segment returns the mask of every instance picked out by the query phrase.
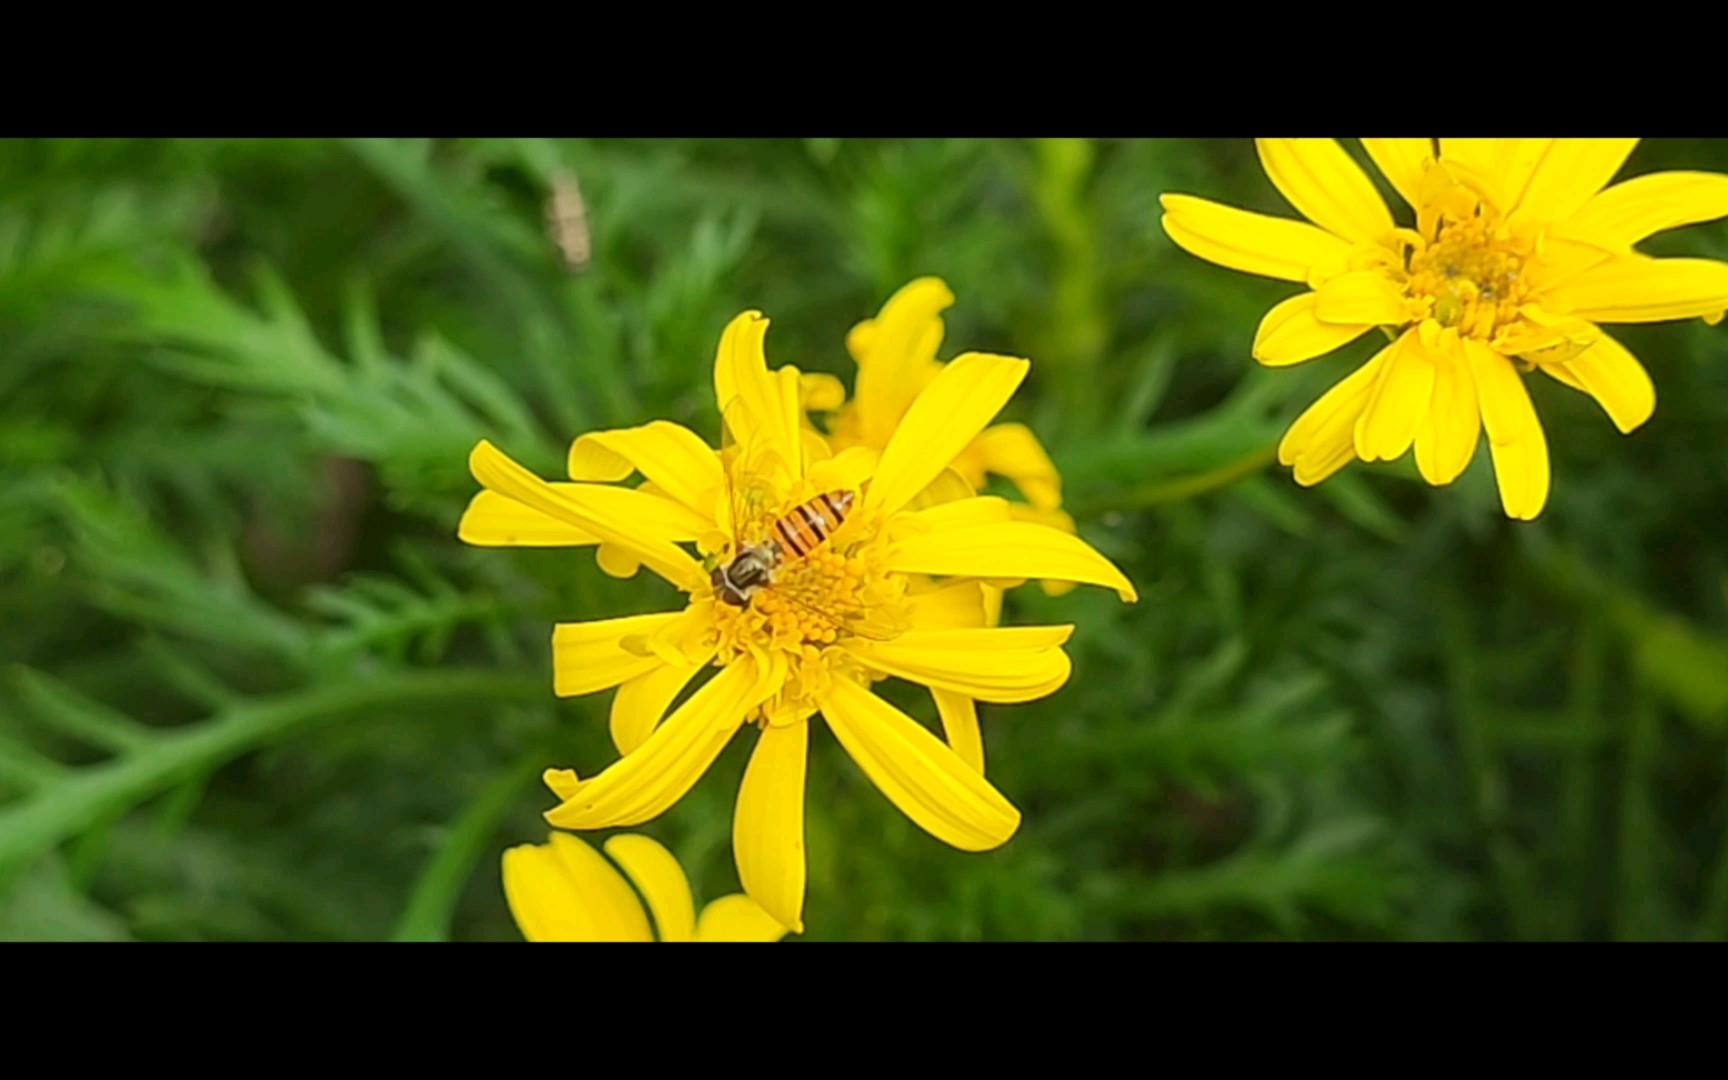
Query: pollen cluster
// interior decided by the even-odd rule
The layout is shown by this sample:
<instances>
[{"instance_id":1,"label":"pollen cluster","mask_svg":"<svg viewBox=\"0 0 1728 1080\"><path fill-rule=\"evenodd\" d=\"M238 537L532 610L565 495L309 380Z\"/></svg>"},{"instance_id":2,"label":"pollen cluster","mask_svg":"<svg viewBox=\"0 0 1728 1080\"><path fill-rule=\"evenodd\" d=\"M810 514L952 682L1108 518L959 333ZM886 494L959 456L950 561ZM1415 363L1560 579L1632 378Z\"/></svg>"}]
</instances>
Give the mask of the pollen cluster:
<instances>
[{"instance_id":1,"label":"pollen cluster","mask_svg":"<svg viewBox=\"0 0 1728 1080\"><path fill-rule=\"evenodd\" d=\"M1466 336L1490 342L1500 329L1513 323L1530 291L1525 272L1533 253L1533 244L1510 234L1490 207L1473 201L1470 212L1460 216L1444 213L1437 215L1435 233L1425 244L1417 237L1408 256L1404 283L1407 293L1429 318Z\"/></svg>"}]
</instances>

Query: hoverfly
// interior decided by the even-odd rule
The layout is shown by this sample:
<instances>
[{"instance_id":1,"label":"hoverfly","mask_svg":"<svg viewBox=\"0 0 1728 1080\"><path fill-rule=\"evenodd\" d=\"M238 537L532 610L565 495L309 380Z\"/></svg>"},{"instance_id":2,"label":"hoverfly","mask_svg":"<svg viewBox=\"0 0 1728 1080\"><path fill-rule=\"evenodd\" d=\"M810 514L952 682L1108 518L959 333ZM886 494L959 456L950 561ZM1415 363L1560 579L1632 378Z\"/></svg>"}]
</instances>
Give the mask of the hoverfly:
<instances>
[{"instance_id":1,"label":"hoverfly","mask_svg":"<svg viewBox=\"0 0 1728 1080\"><path fill-rule=\"evenodd\" d=\"M574 172L560 168L552 177L552 190L546 206L547 229L568 270L573 273L579 273L586 269L591 255L591 243L585 207Z\"/></svg>"}]
</instances>

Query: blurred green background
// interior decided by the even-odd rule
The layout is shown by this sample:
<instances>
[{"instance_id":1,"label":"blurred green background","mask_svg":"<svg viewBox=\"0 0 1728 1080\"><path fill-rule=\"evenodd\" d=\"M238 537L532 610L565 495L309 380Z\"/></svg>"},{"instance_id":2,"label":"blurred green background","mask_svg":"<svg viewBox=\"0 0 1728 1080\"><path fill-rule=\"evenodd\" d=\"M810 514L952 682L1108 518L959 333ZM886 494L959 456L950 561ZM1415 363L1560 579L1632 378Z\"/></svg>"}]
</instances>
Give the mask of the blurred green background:
<instances>
[{"instance_id":1,"label":"blurred green background","mask_svg":"<svg viewBox=\"0 0 1728 1080\"><path fill-rule=\"evenodd\" d=\"M1011 408L1052 450L1082 533L1140 584L1137 606L1092 588L1051 599L1034 587L1011 593L1006 621L1074 621L1072 682L1041 703L981 707L990 777L1025 813L1021 832L997 853L964 855L923 834L886 801L824 733L810 763L808 939L1728 939L1728 330L1694 322L1623 330L1658 386L1655 418L1623 438L1592 401L1549 380L1530 380L1554 456L1553 498L1534 525L1503 519L1485 450L1452 489L1428 489L1409 462L1350 469L1302 491L1270 457L1288 420L1370 353L1371 340L1296 369L1259 370L1248 355L1258 318L1296 286L1236 274L1178 252L1159 228L1158 194L1176 190L1288 215L1245 141L612 141L520 140L4 141L0 152L0 939L516 939L497 876L504 846L545 839L543 766L595 771L612 760L603 695L555 701L548 664L551 623L665 608L673 592L655 579L607 579L587 552L468 549L453 534L473 485L465 456L483 436L552 477L576 434L669 417L717 437L710 372L720 328L747 307L770 315L769 360L853 378L843 335L914 276L940 274L957 294L942 358L973 348L1032 357L1033 374ZM737 889L728 828L749 739L740 739L676 809L641 829L671 846L704 900ZM543 210L555 175L579 176L593 238L590 267L572 274L546 236ZM1728 142L1648 141L1623 175L1674 167L1728 171ZM1728 259L1728 222L1660 236L1646 250ZM928 720L928 695L893 695Z\"/></svg>"}]
</instances>

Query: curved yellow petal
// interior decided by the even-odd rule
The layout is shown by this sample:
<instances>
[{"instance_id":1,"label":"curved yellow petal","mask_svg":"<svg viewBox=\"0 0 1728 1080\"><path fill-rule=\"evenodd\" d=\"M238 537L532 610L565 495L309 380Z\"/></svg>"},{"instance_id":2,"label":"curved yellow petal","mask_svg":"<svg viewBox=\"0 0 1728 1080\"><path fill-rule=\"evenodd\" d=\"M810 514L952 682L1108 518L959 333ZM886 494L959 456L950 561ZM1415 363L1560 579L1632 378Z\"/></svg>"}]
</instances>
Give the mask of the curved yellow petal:
<instances>
[{"instance_id":1,"label":"curved yellow petal","mask_svg":"<svg viewBox=\"0 0 1728 1080\"><path fill-rule=\"evenodd\" d=\"M1660 231L1728 217L1728 175L1690 171L1665 171L1638 176L1607 188L1591 197L1563 226L1568 233L1599 238L1624 250Z\"/></svg>"},{"instance_id":2,"label":"curved yellow petal","mask_svg":"<svg viewBox=\"0 0 1728 1080\"><path fill-rule=\"evenodd\" d=\"M1360 140L1373 162L1403 199L1414 208L1419 203L1422 178L1428 167L1437 157L1433 138L1368 139Z\"/></svg>"},{"instance_id":3,"label":"curved yellow petal","mask_svg":"<svg viewBox=\"0 0 1728 1080\"><path fill-rule=\"evenodd\" d=\"M524 937L531 942L653 941L646 914L624 878L584 841L566 834L553 833L548 845L522 845L505 851L502 858L503 887L510 911Z\"/></svg>"},{"instance_id":4,"label":"curved yellow petal","mask_svg":"<svg viewBox=\"0 0 1728 1080\"><path fill-rule=\"evenodd\" d=\"M1072 626L1052 626L908 631L889 643L851 639L841 647L867 666L882 673L981 700L1003 703L1017 703L1044 697L1063 686L1071 673L1071 663L1061 647L1072 633Z\"/></svg>"},{"instance_id":5,"label":"curved yellow petal","mask_svg":"<svg viewBox=\"0 0 1728 1080\"><path fill-rule=\"evenodd\" d=\"M1055 509L1061 504L1061 478L1055 465L1033 432L1023 423L1003 423L986 428L973 442L972 447L981 454L984 469L992 474L1004 477L1013 482L1031 505L1041 509Z\"/></svg>"},{"instance_id":6,"label":"curved yellow petal","mask_svg":"<svg viewBox=\"0 0 1728 1080\"><path fill-rule=\"evenodd\" d=\"M904 531L894 535L886 564L891 571L972 578L1047 579L1098 585L1115 589L1125 602L1138 599L1133 584L1108 560L1080 538L1043 525L1018 520L966 525L927 532Z\"/></svg>"},{"instance_id":7,"label":"curved yellow petal","mask_svg":"<svg viewBox=\"0 0 1728 1080\"><path fill-rule=\"evenodd\" d=\"M820 709L841 745L877 787L914 822L940 840L966 851L990 850L1006 842L1017 829L1021 814L992 786L939 739L890 704L849 680L836 679L820 700Z\"/></svg>"},{"instance_id":8,"label":"curved yellow petal","mask_svg":"<svg viewBox=\"0 0 1728 1080\"><path fill-rule=\"evenodd\" d=\"M542 780L546 785L561 801L571 797L581 782L574 769L547 768L542 774Z\"/></svg>"},{"instance_id":9,"label":"curved yellow petal","mask_svg":"<svg viewBox=\"0 0 1728 1080\"><path fill-rule=\"evenodd\" d=\"M1402 289L1383 273L1371 269L1340 274L1326 281L1316 292L1315 317L1324 323L1335 323L1353 327L1363 325L1397 325L1406 321L1405 300Z\"/></svg>"},{"instance_id":10,"label":"curved yellow petal","mask_svg":"<svg viewBox=\"0 0 1728 1080\"><path fill-rule=\"evenodd\" d=\"M690 508L703 520L713 520L715 498L725 481L717 452L687 427L665 421L655 421L639 427L590 433L575 439L568 454L568 468L572 481L621 481L637 471L666 496Z\"/></svg>"},{"instance_id":11,"label":"curved yellow petal","mask_svg":"<svg viewBox=\"0 0 1728 1080\"><path fill-rule=\"evenodd\" d=\"M458 525L458 538L467 544L486 547L499 546L550 547L598 545L598 538L576 526L493 491L482 490L471 500Z\"/></svg>"},{"instance_id":12,"label":"curved yellow petal","mask_svg":"<svg viewBox=\"0 0 1728 1080\"><path fill-rule=\"evenodd\" d=\"M1441 161L1457 179L1464 181L1491 204L1504 212L1516 204L1552 139L1488 138L1440 138L1439 143Z\"/></svg>"},{"instance_id":13,"label":"curved yellow petal","mask_svg":"<svg viewBox=\"0 0 1728 1080\"><path fill-rule=\"evenodd\" d=\"M613 700L609 716L609 729L615 745L621 755L628 754L639 748L653 732L675 698L702 668L702 664L669 664L662 661L656 667L621 683Z\"/></svg>"},{"instance_id":14,"label":"curved yellow petal","mask_svg":"<svg viewBox=\"0 0 1728 1080\"><path fill-rule=\"evenodd\" d=\"M661 844L647 836L635 834L613 836L603 844L606 854L623 869L647 903L662 942L682 942L692 939L696 920L694 904L688 880L674 856Z\"/></svg>"},{"instance_id":15,"label":"curved yellow petal","mask_svg":"<svg viewBox=\"0 0 1728 1080\"><path fill-rule=\"evenodd\" d=\"M1255 140L1260 159L1270 180L1300 213L1323 229L1358 245L1376 246L1383 244L1395 228L1392 216L1370 179L1334 138L1273 138Z\"/></svg>"},{"instance_id":16,"label":"curved yellow petal","mask_svg":"<svg viewBox=\"0 0 1728 1080\"><path fill-rule=\"evenodd\" d=\"M1456 331L1449 329L1441 333L1434 356L1434 377L1432 397L1418 427L1415 439L1415 456L1420 473L1430 485L1440 486L1448 485L1461 474L1475 454L1481 433L1481 415L1471 369Z\"/></svg>"},{"instance_id":17,"label":"curved yellow petal","mask_svg":"<svg viewBox=\"0 0 1728 1080\"><path fill-rule=\"evenodd\" d=\"M885 447L901 418L933 376L936 358L945 331L941 313L956 302L953 293L939 277L924 277L908 283L887 300L867 330L857 326L847 340L858 366L854 397L865 445Z\"/></svg>"},{"instance_id":18,"label":"curved yellow petal","mask_svg":"<svg viewBox=\"0 0 1728 1080\"><path fill-rule=\"evenodd\" d=\"M1728 263L1707 259L1632 256L1611 259L1545 291L1543 305L1595 322L1624 323L1663 321L1704 316L1728 307Z\"/></svg>"},{"instance_id":19,"label":"curved yellow petal","mask_svg":"<svg viewBox=\"0 0 1728 1080\"><path fill-rule=\"evenodd\" d=\"M1274 306L1261 321L1252 347L1253 358L1264 365L1275 367L1296 364L1331 352L1373 328L1373 323L1351 325L1318 320L1316 313L1318 292L1307 292L1290 298Z\"/></svg>"},{"instance_id":20,"label":"curved yellow petal","mask_svg":"<svg viewBox=\"0 0 1728 1080\"><path fill-rule=\"evenodd\" d=\"M806 871L804 811L809 723L794 723L781 726L769 725L762 728L739 790L733 825L734 852L740 880L747 894L790 931L803 933L801 914L805 891Z\"/></svg>"},{"instance_id":21,"label":"curved yellow petal","mask_svg":"<svg viewBox=\"0 0 1728 1080\"><path fill-rule=\"evenodd\" d=\"M1188 195L1164 194L1159 197L1165 212L1160 222L1170 238L1187 252L1222 266L1263 276L1298 282L1320 280L1346 268L1353 245L1312 224L1249 212Z\"/></svg>"},{"instance_id":22,"label":"curved yellow petal","mask_svg":"<svg viewBox=\"0 0 1728 1080\"><path fill-rule=\"evenodd\" d=\"M1558 138L1546 142L1533 166L1527 183L1515 206L1509 211L1524 219L1541 222L1558 221L1570 216L1607 185L1640 140L1634 139Z\"/></svg>"},{"instance_id":23,"label":"curved yellow petal","mask_svg":"<svg viewBox=\"0 0 1728 1080\"><path fill-rule=\"evenodd\" d=\"M939 587L916 588L909 591L906 598L908 606L907 621L911 629L922 630L972 628L989 625L989 598L982 583L974 581L945 583Z\"/></svg>"},{"instance_id":24,"label":"curved yellow petal","mask_svg":"<svg viewBox=\"0 0 1728 1080\"><path fill-rule=\"evenodd\" d=\"M1418 426L1429 410L1435 375L1436 360L1422 340L1422 332L1409 332L1400 337L1370 390L1354 430L1355 451L1363 461L1394 460L1408 451L1415 438Z\"/></svg>"},{"instance_id":25,"label":"curved yellow petal","mask_svg":"<svg viewBox=\"0 0 1728 1080\"><path fill-rule=\"evenodd\" d=\"M605 542L630 550L649 568L673 584L690 592L703 588L707 581L699 563L676 545L674 530L652 524L653 516L691 511L665 498L625 488L585 484L549 485L483 439L470 454L470 471L483 486L572 525ZM702 530L712 527L703 522Z\"/></svg>"},{"instance_id":26,"label":"curved yellow petal","mask_svg":"<svg viewBox=\"0 0 1728 1080\"><path fill-rule=\"evenodd\" d=\"M802 476L802 412L799 407L799 372L795 367L783 367L771 373L767 367L764 344L769 321L757 311L745 311L730 322L723 332L715 362L715 387L717 404L726 423L743 425L748 430L731 433L741 443L764 449L785 464L793 480Z\"/></svg>"},{"instance_id":27,"label":"curved yellow petal","mask_svg":"<svg viewBox=\"0 0 1728 1080\"><path fill-rule=\"evenodd\" d=\"M641 746L589 780L581 781L563 803L546 813L547 822L565 829L595 829L634 825L650 820L672 806L696 783L743 722L746 712L767 695L758 696L758 673L753 662L741 661L730 664L698 691L653 732Z\"/></svg>"},{"instance_id":28,"label":"curved yellow petal","mask_svg":"<svg viewBox=\"0 0 1728 1080\"><path fill-rule=\"evenodd\" d=\"M965 353L946 365L938 376L910 406L883 451L875 475L864 500L863 513L894 513L930 484L985 427L1007 403L1031 367L1027 360L981 353Z\"/></svg>"},{"instance_id":29,"label":"curved yellow petal","mask_svg":"<svg viewBox=\"0 0 1728 1080\"><path fill-rule=\"evenodd\" d=\"M800 407L808 412L831 412L840 409L846 400L846 390L843 382L833 375L819 372L801 372L799 379Z\"/></svg>"},{"instance_id":30,"label":"curved yellow petal","mask_svg":"<svg viewBox=\"0 0 1728 1080\"><path fill-rule=\"evenodd\" d=\"M564 697L577 696L612 687L663 666L665 662L656 655L629 651L624 646L625 638L644 638L682 618L684 612L669 612L576 623L556 623L552 639L555 696Z\"/></svg>"},{"instance_id":31,"label":"curved yellow petal","mask_svg":"<svg viewBox=\"0 0 1728 1080\"><path fill-rule=\"evenodd\" d=\"M931 692L939 713L948 744L959 758L982 775L984 771L984 754L977 715L975 699L965 694L932 687Z\"/></svg>"},{"instance_id":32,"label":"curved yellow petal","mask_svg":"<svg viewBox=\"0 0 1728 1080\"><path fill-rule=\"evenodd\" d=\"M1301 486L1314 486L1356 458L1354 431L1375 381L1397 345L1393 343L1325 393L1297 418L1281 440L1278 449L1279 463L1294 466L1294 478Z\"/></svg>"},{"instance_id":33,"label":"curved yellow petal","mask_svg":"<svg viewBox=\"0 0 1728 1080\"><path fill-rule=\"evenodd\" d=\"M699 942L778 942L788 931L758 904L743 894L730 894L714 900L704 908L698 920L694 939Z\"/></svg>"},{"instance_id":34,"label":"curved yellow petal","mask_svg":"<svg viewBox=\"0 0 1728 1080\"><path fill-rule=\"evenodd\" d=\"M1550 483L1549 461L1545 437L1522 379L1510 360L1473 339L1464 339L1463 344L1476 384L1503 507L1509 518L1532 521L1545 505Z\"/></svg>"},{"instance_id":35,"label":"curved yellow petal","mask_svg":"<svg viewBox=\"0 0 1728 1080\"><path fill-rule=\"evenodd\" d=\"M1655 408L1655 389L1650 377L1639 361L1621 344L1605 334L1601 334L1592 346L1574 358L1559 365L1542 364L1542 369L1591 395L1603 408L1621 433L1630 433L1649 419Z\"/></svg>"}]
</instances>

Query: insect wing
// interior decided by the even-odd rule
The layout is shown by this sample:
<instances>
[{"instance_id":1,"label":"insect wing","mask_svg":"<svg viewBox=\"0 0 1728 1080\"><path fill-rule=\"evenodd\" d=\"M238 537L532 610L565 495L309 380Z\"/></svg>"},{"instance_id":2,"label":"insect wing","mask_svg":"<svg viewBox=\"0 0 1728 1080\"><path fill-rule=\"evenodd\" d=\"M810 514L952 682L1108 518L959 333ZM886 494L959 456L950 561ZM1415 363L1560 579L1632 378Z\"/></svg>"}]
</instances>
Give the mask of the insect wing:
<instances>
[{"instance_id":1,"label":"insect wing","mask_svg":"<svg viewBox=\"0 0 1728 1080\"><path fill-rule=\"evenodd\" d=\"M759 431L742 399L734 397L722 408L721 461L725 477L734 551L745 543L760 543L764 537L756 534L766 527L771 511L779 501L772 481L781 465L779 456Z\"/></svg>"},{"instance_id":2,"label":"insect wing","mask_svg":"<svg viewBox=\"0 0 1728 1080\"><path fill-rule=\"evenodd\" d=\"M777 590L775 595L789 604L830 623L847 633L873 641L890 641L900 636L907 628L899 621L879 612L866 612L850 615L842 615L796 597L787 592Z\"/></svg>"}]
</instances>

